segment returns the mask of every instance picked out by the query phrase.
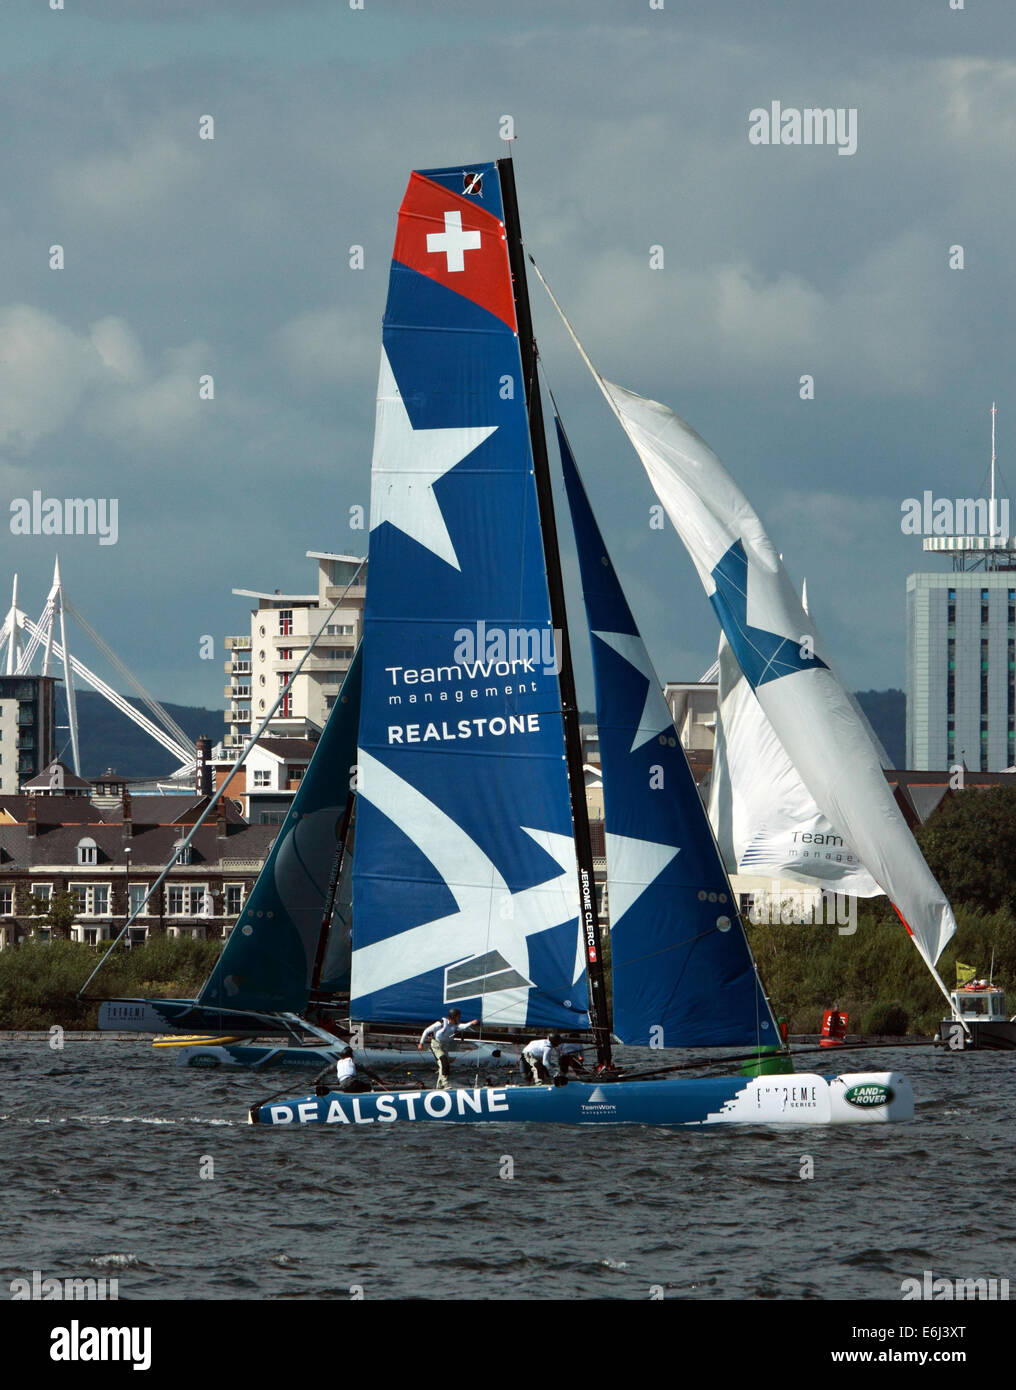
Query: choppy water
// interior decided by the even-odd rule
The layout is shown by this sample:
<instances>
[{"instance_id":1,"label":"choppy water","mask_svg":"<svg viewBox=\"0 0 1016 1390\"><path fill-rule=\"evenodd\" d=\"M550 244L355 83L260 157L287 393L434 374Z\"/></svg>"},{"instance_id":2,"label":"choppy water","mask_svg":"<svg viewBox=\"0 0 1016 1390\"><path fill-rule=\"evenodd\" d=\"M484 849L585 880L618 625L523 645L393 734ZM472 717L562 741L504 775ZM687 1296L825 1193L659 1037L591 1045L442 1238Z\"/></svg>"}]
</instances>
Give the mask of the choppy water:
<instances>
[{"instance_id":1,"label":"choppy water","mask_svg":"<svg viewBox=\"0 0 1016 1390\"><path fill-rule=\"evenodd\" d=\"M245 1122L248 1104L285 1084L284 1078L187 1071L141 1042L68 1042L62 1053L38 1043L5 1043L0 1058L0 1300L16 1276L116 1276L121 1299L344 1298L359 1284L366 1298L647 1298L655 1284L671 1299L899 1299L901 1280L930 1268L940 1277L1016 1277L1016 1179L1013 1164L1015 1054L945 1054L931 1048L836 1056L842 1070L898 1068L912 1077L918 1113L913 1124L786 1130L735 1127L692 1130L410 1125L260 1129ZM815 1178L801 1179L802 1155L813 1156ZM209 1157L215 1177L200 1178ZM511 1158L515 1177L501 1176Z\"/></svg>"}]
</instances>

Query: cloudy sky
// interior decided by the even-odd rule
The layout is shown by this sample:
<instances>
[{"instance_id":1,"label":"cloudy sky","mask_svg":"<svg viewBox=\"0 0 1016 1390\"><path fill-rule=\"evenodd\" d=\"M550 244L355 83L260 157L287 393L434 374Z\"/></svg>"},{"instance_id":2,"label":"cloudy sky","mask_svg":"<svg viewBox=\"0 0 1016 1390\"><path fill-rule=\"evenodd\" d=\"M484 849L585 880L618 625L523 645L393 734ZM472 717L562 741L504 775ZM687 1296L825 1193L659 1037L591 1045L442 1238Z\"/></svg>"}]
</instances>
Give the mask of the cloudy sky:
<instances>
[{"instance_id":1,"label":"cloudy sky","mask_svg":"<svg viewBox=\"0 0 1016 1390\"><path fill-rule=\"evenodd\" d=\"M757 507L853 688L904 685L905 575L923 566L919 542L900 533L900 501L931 488L936 496L984 495L991 401L996 398L1002 474L1016 478L1013 348L1016 109L1016 13L1010 0L791 0L530 0L367 0L355 11L346 0L63 0L7 0L0 22L3 121L0 286L0 579L20 572L22 607L41 609L57 549L71 598L160 699L222 706L222 635L247 629L247 609L232 587L306 591L314 581L307 549L362 552L365 534L348 530L349 507L367 503L380 329L396 213L409 171L501 157L500 118L509 114L526 240L604 375L675 407L715 448ZM531 287L541 352L601 523L662 678L696 679L715 656L715 618L674 532L649 530L650 486L537 285ZM119 542L9 534L9 503L37 489L45 496L118 498ZM858 150L751 145L748 112L777 100L785 107L856 108ZM215 662L198 658L203 634L217 637ZM214 375L214 401L199 400L198 377ZM814 376L815 400L800 400L801 375ZM579 685L591 701L588 658L581 655ZM365 269L349 269L351 245L364 246ZM198 138L204 115L214 116L214 141ZM51 246L63 246L65 269L50 269ZM650 246L663 247L663 269L650 269ZM953 245L963 246L963 270L948 265Z\"/></svg>"}]
</instances>

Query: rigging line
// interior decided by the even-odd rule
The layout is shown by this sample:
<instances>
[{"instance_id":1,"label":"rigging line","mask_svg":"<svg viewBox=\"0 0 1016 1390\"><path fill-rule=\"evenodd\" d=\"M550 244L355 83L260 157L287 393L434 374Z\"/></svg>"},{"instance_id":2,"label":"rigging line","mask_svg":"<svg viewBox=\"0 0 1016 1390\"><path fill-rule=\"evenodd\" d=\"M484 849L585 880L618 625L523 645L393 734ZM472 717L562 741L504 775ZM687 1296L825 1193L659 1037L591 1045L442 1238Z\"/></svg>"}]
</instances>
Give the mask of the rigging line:
<instances>
[{"instance_id":1,"label":"rigging line","mask_svg":"<svg viewBox=\"0 0 1016 1390\"><path fill-rule=\"evenodd\" d=\"M592 362L577 336L571 324L532 255L529 253L529 261L552 302L581 357L600 388L614 415L623 424L621 415L608 390L604 379Z\"/></svg>"},{"instance_id":2,"label":"rigging line","mask_svg":"<svg viewBox=\"0 0 1016 1390\"><path fill-rule=\"evenodd\" d=\"M262 735L308 659L318 639L356 581L367 561L363 559L330 611L296 667L279 691L275 701L256 733L242 751L240 756L218 790L211 798L187 835L175 848L175 852L138 907L127 918L119 934L110 942L109 946L78 992L77 1000L86 999L85 991L138 916L142 915L149 901L161 887L172 869L192 842L197 832L222 799L227 789Z\"/></svg>"},{"instance_id":3,"label":"rigging line","mask_svg":"<svg viewBox=\"0 0 1016 1390\"><path fill-rule=\"evenodd\" d=\"M173 738L192 754L196 752L195 743L133 674L73 604L64 593L63 603L66 613L73 618L115 668L133 687L141 699Z\"/></svg>"}]
</instances>

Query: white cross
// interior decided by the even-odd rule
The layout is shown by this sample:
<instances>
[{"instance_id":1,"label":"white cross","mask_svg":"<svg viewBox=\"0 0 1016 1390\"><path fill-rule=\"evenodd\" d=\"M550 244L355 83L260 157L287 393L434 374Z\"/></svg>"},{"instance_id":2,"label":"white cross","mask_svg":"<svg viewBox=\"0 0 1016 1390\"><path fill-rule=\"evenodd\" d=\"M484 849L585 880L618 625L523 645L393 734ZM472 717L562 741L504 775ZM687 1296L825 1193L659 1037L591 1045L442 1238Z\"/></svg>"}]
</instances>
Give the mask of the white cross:
<instances>
[{"instance_id":1,"label":"white cross","mask_svg":"<svg viewBox=\"0 0 1016 1390\"><path fill-rule=\"evenodd\" d=\"M463 251L471 249L479 249L481 245L481 236L479 231L464 231L462 227L461 211L446 211L444 215L445 231L441 233L431 233L427 235L427 245L428 253L445 252L447 259L447 272L462 272L465 268Z\"/></svg>"}]
</instances>

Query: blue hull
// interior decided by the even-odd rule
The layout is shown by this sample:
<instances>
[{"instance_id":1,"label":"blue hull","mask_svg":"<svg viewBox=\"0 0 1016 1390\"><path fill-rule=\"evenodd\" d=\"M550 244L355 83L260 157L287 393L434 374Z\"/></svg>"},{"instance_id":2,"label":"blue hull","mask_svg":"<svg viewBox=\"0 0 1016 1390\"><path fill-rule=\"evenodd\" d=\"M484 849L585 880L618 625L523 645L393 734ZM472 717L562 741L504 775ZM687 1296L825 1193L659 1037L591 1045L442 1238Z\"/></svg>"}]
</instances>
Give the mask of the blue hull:
<instances>
[{"instance_id":1,"label":"blue hull","mask_svg":"<svg viewBox=\"0 0 1016 1390\"><path fill-rule=\"evenodd\" d=\"M575 1083L554 1087L455 1088L443 1091L408 1090L302 1097L252 1108L250 1122L265 1125L331 1124L345 1130L352 1126L405 1122L447 1123L550 1123L580 1125L638 1124L671 1127L729 1123L794 1124L864 1123L906 1120L913 1117L913 1094L907 1079L896 1073L869 1073L835 1077L804 1074L751 1078L737 1077L619 1082L604 1084Z\"/></svg>"}]
</instances>

